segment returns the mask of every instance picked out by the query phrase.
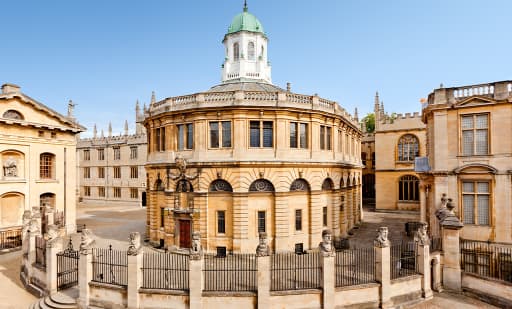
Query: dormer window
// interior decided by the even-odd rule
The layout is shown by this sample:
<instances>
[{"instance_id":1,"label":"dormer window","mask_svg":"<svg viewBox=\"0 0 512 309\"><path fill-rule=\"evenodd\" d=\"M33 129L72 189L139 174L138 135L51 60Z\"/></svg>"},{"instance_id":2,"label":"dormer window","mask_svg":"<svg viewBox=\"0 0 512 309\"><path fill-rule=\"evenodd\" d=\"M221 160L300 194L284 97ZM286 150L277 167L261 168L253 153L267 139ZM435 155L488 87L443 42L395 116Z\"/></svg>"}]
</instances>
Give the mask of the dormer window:
<instances>
[{"instance_id":1,"label":"dormer window","mask_svg":"<svg viewBox=\"0 0 512 309\"><path fill-rule=\"evenodd\" d=\"M5 118L13 119L18 120L24 120L24 118L22 114L15 110L7 110L3 115L2 117Z\"/></svg>"},{"instance_id":2,"label":"dormer window","mask_svg":"<svg viewBox=\"0 0 512 309\"><path fill-rule=\"evenodd\" d=\"M248 45L248 60L255 60L255 46L253 42L249 42Z\"/></svg>"},{"instance_id":3,"label":"dormer window","mask_svg":"<svg viewBox=\"0 0 512 309\"><path fill-rule=\"evenodd\" d=\"M238 43L234 43L233 46L233 57L234 61L239 61L240 56L239 45Z\"/></svg>"}]
</instances>

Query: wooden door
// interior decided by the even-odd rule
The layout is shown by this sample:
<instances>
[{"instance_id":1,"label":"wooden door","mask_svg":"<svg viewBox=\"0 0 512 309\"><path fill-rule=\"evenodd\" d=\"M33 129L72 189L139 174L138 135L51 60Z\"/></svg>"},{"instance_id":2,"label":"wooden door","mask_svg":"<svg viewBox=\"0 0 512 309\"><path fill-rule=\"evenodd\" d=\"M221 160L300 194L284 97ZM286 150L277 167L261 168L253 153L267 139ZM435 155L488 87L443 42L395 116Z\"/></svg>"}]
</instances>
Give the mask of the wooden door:
<instances>
[{"instance_id":1,"label":"wooden door","mask_svg":"<svg viewBox=\"0 0 512 309\"><path fill-rule=\"evenodd\" d=\"M191 247L190 228L190 221L188 220L179 220L180 238L180 248L189 248Z\"/></svg>"}]
</instances>

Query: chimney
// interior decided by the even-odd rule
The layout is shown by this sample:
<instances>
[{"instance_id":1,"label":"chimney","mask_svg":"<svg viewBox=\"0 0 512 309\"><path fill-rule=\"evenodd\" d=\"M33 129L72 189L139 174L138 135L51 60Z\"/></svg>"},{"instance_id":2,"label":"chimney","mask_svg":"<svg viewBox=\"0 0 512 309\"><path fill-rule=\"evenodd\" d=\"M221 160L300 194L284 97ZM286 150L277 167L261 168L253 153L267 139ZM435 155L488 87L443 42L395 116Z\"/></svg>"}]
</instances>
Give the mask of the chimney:
<instances>
[{"instance_id":1,"label":"chimney","mask_svg":"<svg viewBox=\"0 0 512 309\"><path fill-rule=\"evenodd\" d=\"M2 85L1 90L2 88L2 94L16 93L20 93L20 86L13 84L5 83L7 84Z\"/></svg>"}]
</instances>

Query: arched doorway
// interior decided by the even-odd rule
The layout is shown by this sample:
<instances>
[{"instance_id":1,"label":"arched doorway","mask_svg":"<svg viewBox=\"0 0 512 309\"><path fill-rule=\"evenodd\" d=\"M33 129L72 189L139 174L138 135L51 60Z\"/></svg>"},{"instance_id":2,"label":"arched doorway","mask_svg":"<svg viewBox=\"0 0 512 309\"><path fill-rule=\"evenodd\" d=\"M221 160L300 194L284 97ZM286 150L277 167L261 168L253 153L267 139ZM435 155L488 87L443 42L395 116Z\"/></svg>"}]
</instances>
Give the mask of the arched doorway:
<instances>
[{"instance_id":1,"label":"arched doorway","mask_svg":"<svg viewBox=\"0 0 512 309\"><path fill-rule=\"evenodd\" d=\"M144 192L146 191L142 192L141 197L141 201L142 207L146 207L147 205L146 196L146 192Z\"/></svg>"}]
</instances>

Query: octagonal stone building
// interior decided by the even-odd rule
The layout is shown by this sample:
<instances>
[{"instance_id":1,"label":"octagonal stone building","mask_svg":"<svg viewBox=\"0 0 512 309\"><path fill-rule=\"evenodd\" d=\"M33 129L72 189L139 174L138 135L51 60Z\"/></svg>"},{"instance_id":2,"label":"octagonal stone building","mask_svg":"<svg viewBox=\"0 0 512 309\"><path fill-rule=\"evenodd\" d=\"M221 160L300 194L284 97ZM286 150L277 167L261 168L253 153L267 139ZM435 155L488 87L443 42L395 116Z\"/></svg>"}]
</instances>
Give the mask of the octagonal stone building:
<instances>
[{"instance_id":1,"label":"octagonal stone building","mask_svg":"<svg viewBox=\"0 0 512 309\"><path fill-rule=\"evenodd\" d=\"M300 251L316 248L321 240L321 231L326 228L332 229L336 240L346 236L347 232L361 221L361 174L360 145L362 135L357 120L337 103L317 96L297 94L272 84L270 63L267 57L267 36L259 20L245 6L243 12L235 16L224 37L225 60L222 66L222 83L204 92L152 101L145 113L144 125L148 135L147 189L148 193L147 234L152 245L174 249L191 247L191 233L200 233L203 249L220 254L228 252L253 252L257 246L259 232L266 232L271 251Z\"/></svg>"}]
</instances>

